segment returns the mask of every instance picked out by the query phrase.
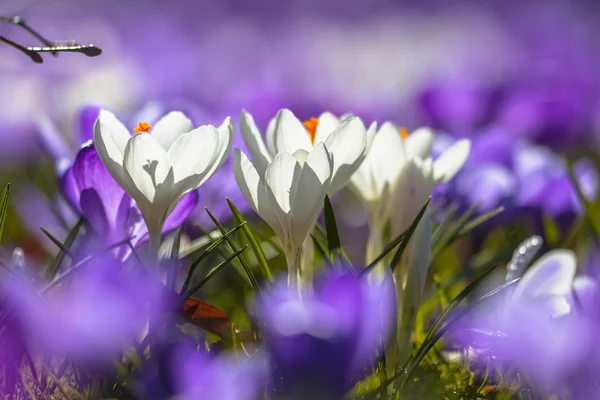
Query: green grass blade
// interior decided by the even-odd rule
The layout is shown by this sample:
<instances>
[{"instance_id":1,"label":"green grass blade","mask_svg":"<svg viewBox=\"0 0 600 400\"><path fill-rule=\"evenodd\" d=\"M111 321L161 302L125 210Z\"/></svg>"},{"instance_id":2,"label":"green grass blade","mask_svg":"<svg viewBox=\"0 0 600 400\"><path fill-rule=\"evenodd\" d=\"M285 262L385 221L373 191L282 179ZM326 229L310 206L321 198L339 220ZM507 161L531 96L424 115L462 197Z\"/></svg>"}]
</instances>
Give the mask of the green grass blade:
<instances>
[{"instance_id":1,"label":"green grass blade","mask_svg":"<svg viewBox=\"0 0 600 400\"><path fill-rule=\"evenodd\" d=\"M212 243L194 260L190 266L180 294L184 293L187 289L190 283L192 277L195 270L202 261L228 238L242 228L246 224L245 222L237 226L223 235Z\"/></svg>"},{"instance_id":2,"label":"green grass blade","mask_svg":"<svg viewBox=\"0 0 600 400\"><path fill-rule=\"evenodd\" d=\"M248 243L253 252L264 275L269 281L273 281L273 276L268 261L260 244L250 228L246 223L246 220L230 199L226 198L229 206L233 214L235 222L239 225L243 224L242 229L242 236Z\"/></svg>"},{"instance_id":3,"label":"green grass blade","mask_svg":"<svg viewBox=\"0 0 600 400\"><path fill-rule=\"evenodd\" d=\"M504 211L504 206L499 206L493 210L474 219L469 222L462 227L458 232L458 236L462 236L466 234L499 214Z\"/></svg>"},{"instance_id":4,"label":"green grass blade","mask_svg":"<svg viewBox=\"0 0 600 400\"><path fill-rule=\"evenodd\" d=\"M600 215L597 210L589 199L585 196L577 178L574 169L573 161L567 160L567 166L569 175L571 180L573 184L579 199L583 204L586 216L590 225L594 231L596 237L600 238Z\"/></svg>"},{"instance_id":5,"label":"green grass blade","mask_svg":"<svg viewBox=\"0 0 600 400\"><path fill-rule=\"evenodd\" d=\"M456 215L459 207L457 203L453 201L448 208L446 214L444 218L437 227L433 233L432 238L432 247L435 247L438 242Z\"/></svg>"},{"instance_id":6,"label":"green grass blade","mask_svg":"<svg viewBox=\"0 0 600 400\"><path fill-rule=\"evenodd\" d=\"M64 258L68 253L70 247L75 240L80 230L84 223L84 219L80 218L68 234L64 244L54 237L47 231L43 228L41 228L44 233L59 247L60 251L48 266L45 273L45 278L49 280L53 280L56 275Z\"/></svg>"},{"instance_id":7,"label":"green grass blade","mask_svg":"<svg viewBox=\"0 0 600 400\"><path fill-rule=\"evenodd\" d=\"M241 254L249 247L246 244L244 247L238 250L233 253L219 264L210 270L204 278L194 285L181 296L181 300L184 301L191 297L191 296L205 284L218 272L225 266L232 262L236 257L238 260L242 260Z\"/></svg>"},{"instance_id":8,"label":"green grass blade","mask_svg":"<svg viewBox=\"0 0 600 400\"><path fill-rule=\"evenodd\" d=\"M246 260L242 257L238 257L237 259L241 266L243 272L248 281L252 288L256 291L261 291L257 280L252 271L250 266ZM226 232L224 228L206 207L206 211L213 222L222 235L226 235ZM239 250L237 247L229 237L225 239L230 248L234 253Z\"/></svg>"},{"instance_id":9,"label":"green grass blade","mask_svg":"<svg viewBox=\"0 0 600 400\"><path fill-rule=\"evenodd\" d=\"M470 219L476 212L478 208L478 205L474 205L474 206L467 210L448 230L439 240L436 246L433 247L431 256L431 260L435 260L441 251L446 247L451 244L459 237L459 233L467 224Z\"/></svg>"},{"instance_id":10,"label":"green grass blade","mask_svg":"<svg viewBox=\"0 0 600 400\"><path fill-rule=\"evenodd\" d=\"M409 242L417 227L421 220L425 214L431 200L431 196L430 196L414 220L409 228L406 232L406 234L394 256L391 263L391 268L393 272L399 263L403 253L407 247Z\"/></svg>"},{"instance_id":11,"label":"green grass blade","mask_svg":"<svg viewBox=\"0 0 600 400\"><path fill-rule=\"evenodd\" d=\"M4 190L0 199L0 240L1 242L3 232L7 217L9 200L10 190L10 184L8 184Z\"/></svg>"},{"instance_id":12,"label":"green grass blade","mask_svg":"<svg viewBox=\"0 0 600 400\"><path fill-rule=\"evenodd\" d=\"M383 259L397 246L403 241L405 237L407 232L403 232L403 233L399 235L396 239L386 246L381 254L374 259L368 266L361 271L361 275L367 273L376 265Z\"/></svg>"}]
</instances>

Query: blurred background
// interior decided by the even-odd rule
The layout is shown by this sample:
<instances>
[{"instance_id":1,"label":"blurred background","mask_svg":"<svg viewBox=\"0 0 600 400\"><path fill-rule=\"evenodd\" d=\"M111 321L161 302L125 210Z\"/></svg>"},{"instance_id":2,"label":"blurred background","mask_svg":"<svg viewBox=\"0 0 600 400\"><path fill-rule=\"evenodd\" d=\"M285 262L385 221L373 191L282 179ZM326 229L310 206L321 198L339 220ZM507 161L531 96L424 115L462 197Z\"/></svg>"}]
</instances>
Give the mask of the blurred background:
<instances>
[{"instance_id":1,"label":"blurred background","mask_svg":"<svg viewBox=\"0 0 600 400\"><path fill-rule=\"evenodd\" d=\"M469 1L305 0L285 2L273 0L163 1L22 0L1 2L0 15L18 15L51 40L72 40L101 47L104 53L96 59L76 54L46 55L41 66L3 43L0 47L0 184L12 183L12 223L6 227L5 246L21 246L29 258L44 258L44 243L37 228L41 224L61 238L59 224L57 198L56 158L49 149L53 144L74 155L82 140L81 106L105 106L132 122L138 113L179 108L191 114L196 123L219 123L230 114L237 122L242 108L250 111L262 128L284 106L305 120L326 110L339 114L352 111L366 122L390 120L410 129L428 124L440 132L436 148L440 151L457 137L470 137L474 145L469 163L452 184L439 190L440 200L457 202L463 209L478 203L484 212L504 204L507 218L533 212L540 217L551 215L566 224L582 209L567 175L563 156L577 161L576 173L585 192L593 197L596 190L595 154L600 140L600 40L599 1L542 1L473 0ZM197 218L202 223L204 205L220 216L229 215L224 198L229 195L240 208L245 208L228 165L201 189ZM349 194L341 194L339 223L358 228L363 222L361 208ZM33 38L17 26L2 24L0 34L25 45L38 45ZM52 124L63 141L43 134ZM530 231L539 230L534 216Z\"/></svg>"}]
</instances>

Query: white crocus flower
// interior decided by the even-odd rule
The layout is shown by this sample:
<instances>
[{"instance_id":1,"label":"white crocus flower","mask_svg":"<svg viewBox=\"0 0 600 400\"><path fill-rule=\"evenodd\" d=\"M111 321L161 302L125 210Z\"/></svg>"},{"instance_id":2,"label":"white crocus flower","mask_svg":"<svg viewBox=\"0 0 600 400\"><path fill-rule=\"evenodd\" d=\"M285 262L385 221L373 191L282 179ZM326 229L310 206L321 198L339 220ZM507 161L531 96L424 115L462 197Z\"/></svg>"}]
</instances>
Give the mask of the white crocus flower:
<instances>
[{"instance_id":1,"label":"white crocus flower","mask_svg":"<svg viewBox=\"0 0 600 400\"><path fill-rule=\"evenodd\" d=\"M374 122L367 132L360 118L350 115L343 116L339 119L328 111L316 118L312 118L304 123L297 119L290 110L282 109L275 118L270 121L266 134L266 140L263 140L251 114L245 111L242 112L240 125L241 131L254 165L259 172L264 171L277 154L284 151L290 154L294 154L299 151L308 153L320 143L324 143L334 159L334 166L328 193L331 196L347 185L351 177L359 167L366 156L369 140L374 134L376 126Z\"/></svg>"},{"instance_id":2,"label":"white crocus flower","mask_svg":"<svg viewBox=\"0 0 600 400\"><path fill-rule=\"evenodd\" d=\"M319 143L310 151L299 149L291 153L282 150L271 160L263 164L254 157L251 163L244 153L236 148L234 159L234 172L237 183L245 197L254 210L275 232L284 250L288 265L288 280L291 285L296 285L298 277L297 262L298 253L303 242L314 225L323 207L324 198L329 190L334 168L334 159L324 143Z\"/></svg>"},{"instance_id":3,"label":"white crocus flower","mask_svg":"<svg viewBox=\"0 0 600 400\"><path fill-rule=\"evenodd\" d=\"M152 127L147 123L141 123L134 130L134 136L110 111L102 110L96 122L94 133L94 139L98 155L113 177L136 202L148 227L151 245L157 250L163 225L166 219L183 196L201 185L221 167L231 150L234 129L230 118L226 118L221 126L204 125L194 129L191 120L182 113L177 111L171 112L161 119Z\"/></svg>"}]
</instances>

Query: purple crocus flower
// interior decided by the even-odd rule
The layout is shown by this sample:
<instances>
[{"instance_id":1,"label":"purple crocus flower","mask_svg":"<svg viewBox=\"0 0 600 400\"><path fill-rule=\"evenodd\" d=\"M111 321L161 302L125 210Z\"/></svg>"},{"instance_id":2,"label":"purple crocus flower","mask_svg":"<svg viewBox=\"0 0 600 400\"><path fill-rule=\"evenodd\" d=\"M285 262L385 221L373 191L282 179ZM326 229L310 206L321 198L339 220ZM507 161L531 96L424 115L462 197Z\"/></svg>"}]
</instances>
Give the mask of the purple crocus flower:
<instances>
[{"instance_id":1,"label":"purple crocus flower","mask_svg":"<svg viewBox=\"0 0 600 400\"><path fill-rule=\"evenodd\" d=\"M395 315L395 292L391 276L377 283L357 276L347 270L326 275L316 282L312 291L290 289L285 282L280 282L259 298L254 311L255 317L264 324L265 344L273 364L275 390L287 398L312 398L341 399L354 384L373 370L383 346L389 338Z\"/></svg>"},{"instance_id":2,"label":"purple crocus flower","mask_svg":"<svg viewBox=\"0 0 600 400\"><path fill-rule=\"evenodd\" d=\"M23 324L28 343L52 355L65 355L76 360L97 363L107 362L124 350L126 346L142 334L150 312L150 317L155 318L167 307L164 286L159 282L151 279L138 269L122 270L112 257L94 259L72 272L58 284L46 290L36 287L27 287L14 279L3 280L2 290L9 305L17 309Z\"/></svg>"},{"instance_id":3,"label":"purple crocus flower","mask_svg":"<svg viewBox=\"0 0 600 400\"><path fill-rule=\"evenodd\" d=\"M268 367L264 357L258 356L248 359L241 360L225 354L214 356L199 353L195 347L181 345L173 352L172 361L173 380L176 391L183 399L246 400L260 399L261 389L265 389L268 379Z\"/></svg>"},{"instance_id":4,"label":"purple crocus flower","mask_svg":"<svg viewBox=\"0 0 600 400\"><path fill-rule=\"evenodd\" d=\"M131 237L134 245L147 238L147 228L139 210L133 201L112 177L101 161L93 144L88 144L79 151L72 166L65 171L61 179L61 188L65 197L72 205L87 221L94 232L105 246ZM197 191L192 191L183 197L166 221L163 230L165 232L175 229L185 221L192 211L198 199Z\"/></svg>"}]
</instances>

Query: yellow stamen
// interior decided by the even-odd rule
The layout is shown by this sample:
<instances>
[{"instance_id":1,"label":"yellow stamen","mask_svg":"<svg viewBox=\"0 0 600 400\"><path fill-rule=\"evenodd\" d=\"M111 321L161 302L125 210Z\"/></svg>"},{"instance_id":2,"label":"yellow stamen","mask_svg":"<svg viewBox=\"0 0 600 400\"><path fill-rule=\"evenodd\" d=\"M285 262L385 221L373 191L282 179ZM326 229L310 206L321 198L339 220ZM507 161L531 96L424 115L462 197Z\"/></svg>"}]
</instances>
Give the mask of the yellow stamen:
<instances>
[{"instance_id":1,"label":"yellow stamen","mask_svg":"<svg viewBox=\"0 0 600 400\"><path fill-rule=\"evenodd\" d=\"M134 132L137 134L144 132L145 133L149 133L151 128L151 125L147 122L140 122L136 128L134 128Z\"/></svg>"},{"instance_id":2,"label":"yellow stamen","mask_svg":"<svg viewBox=\"0 0 600 400\"><path fill-rule=\"evenodd\" d=\"M403 139L407 139L409 134L407 129L403 127L402 127L400 128L399 129L400 134L402 138Z\"/></svg>"},{"instance_id":3,"label":"yellow stamen","mask_svg":"<svg viewBox=\"0 0 600 400\"><path fill-rule=\"evenodd\" d=\"M315 143L317 129L319 122L318 118L313 117L308 120L304 121L303 125L304 125L307 130L312 144L314 145Z\"/></svg>"}]
</instances>

